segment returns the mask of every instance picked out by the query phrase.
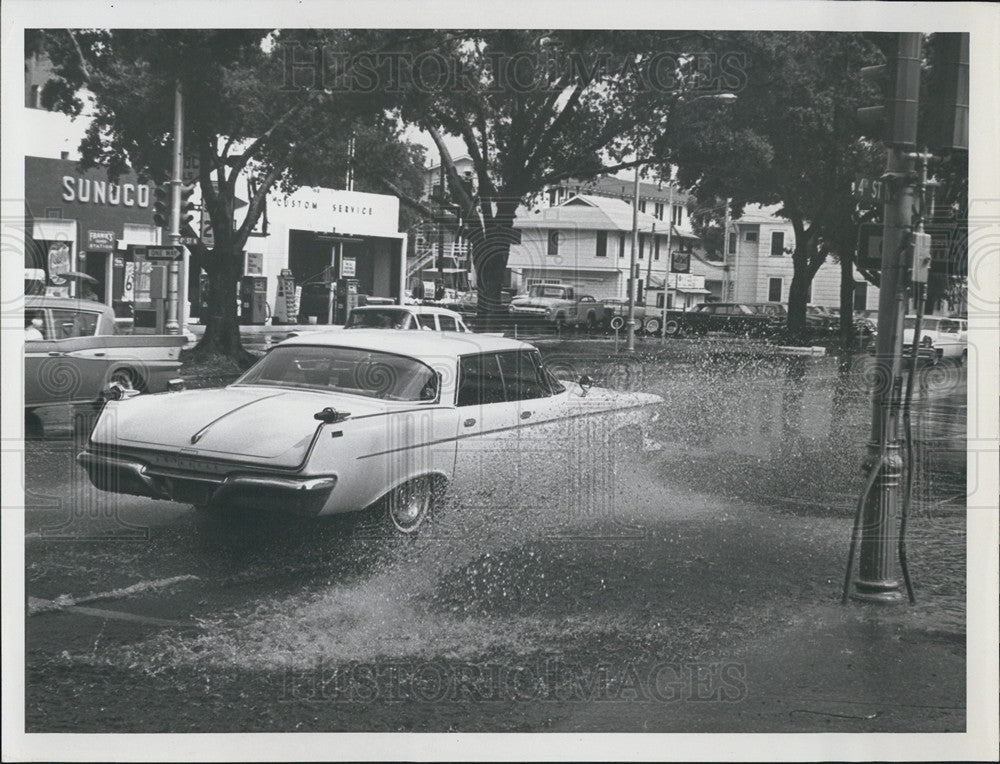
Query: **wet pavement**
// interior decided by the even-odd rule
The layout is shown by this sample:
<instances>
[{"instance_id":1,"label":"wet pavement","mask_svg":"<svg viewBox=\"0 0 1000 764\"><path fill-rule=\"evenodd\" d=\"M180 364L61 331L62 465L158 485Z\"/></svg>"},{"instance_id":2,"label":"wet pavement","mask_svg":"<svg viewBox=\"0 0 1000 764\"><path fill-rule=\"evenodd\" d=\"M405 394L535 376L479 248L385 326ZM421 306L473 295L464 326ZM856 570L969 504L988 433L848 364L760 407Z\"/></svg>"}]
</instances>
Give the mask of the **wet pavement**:
<instances>
[{"instance_id":1,"label":"wet pavement","mask_svg":"<svg viewBox=\"0 0 1000 764\"><path fill-rule=\"evenodd\" d=\"M187 506L100 493L72 465L77 445L70 436L28 443L26 459L27 690L29 731L423 730L530 731L939 731L965 728L965 370L952 367L928 372L913 416L917 465L908 554L919 601L913 607L838 605L870 418L868 361L737 353L724 343L647 343L634 358L609 359L605 342L541 342L547 366L568 379L586 373L610 387L659 393L665 400L641 441L619 442L607 462L540 454L557 493L543 501L513 500L504 468L447 504L426 533L415 539L388 536L365 518L339 517L305 522L254 517L206 528Z\"/></svg>"}]
</instances>

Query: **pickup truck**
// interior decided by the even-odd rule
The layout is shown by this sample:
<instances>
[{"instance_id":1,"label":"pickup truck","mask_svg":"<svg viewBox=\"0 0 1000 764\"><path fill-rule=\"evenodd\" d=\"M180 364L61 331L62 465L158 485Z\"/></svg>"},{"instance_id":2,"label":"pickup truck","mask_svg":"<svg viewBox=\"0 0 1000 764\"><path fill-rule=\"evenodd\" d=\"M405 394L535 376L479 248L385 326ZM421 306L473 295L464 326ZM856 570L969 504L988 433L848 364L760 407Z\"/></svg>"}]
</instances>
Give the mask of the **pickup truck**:
<instances>
[{"instance_id":1,"label":"pickup truck","mask_svg":"<svg viewBox=\"0 0 1000 764\"><path fill-rule=\"evenodd\" d=\"M514 317L531 317L557 324L568 325L584 325L594 330L603 317L604 309L591 295L578 295L574 286L562 284L537 284L530 286L527 294L518 296L512 299L509 309L510 315Z\"/></svg>"}]
</instances>

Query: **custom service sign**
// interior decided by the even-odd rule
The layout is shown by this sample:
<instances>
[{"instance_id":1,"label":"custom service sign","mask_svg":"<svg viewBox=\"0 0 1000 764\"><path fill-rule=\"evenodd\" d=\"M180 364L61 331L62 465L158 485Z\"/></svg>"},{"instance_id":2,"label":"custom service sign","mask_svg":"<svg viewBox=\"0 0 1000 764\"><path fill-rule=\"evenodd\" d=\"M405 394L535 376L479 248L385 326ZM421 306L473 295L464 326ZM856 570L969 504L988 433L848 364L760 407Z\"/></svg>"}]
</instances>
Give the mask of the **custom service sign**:
<instances>
[{"instance_id":1,"label":"custom service sign","mask_svg":"<svg viewBox=\"0 0 1000 764\"><path fill-rule=\"evenodd\" d=\"M399 200L393 196L319 188L303 187L288 195L273 192L268 198L268 214L271 224L299 230L373 236L384 236L396 234L398 230Z\"/></svg>"}]
</instances>

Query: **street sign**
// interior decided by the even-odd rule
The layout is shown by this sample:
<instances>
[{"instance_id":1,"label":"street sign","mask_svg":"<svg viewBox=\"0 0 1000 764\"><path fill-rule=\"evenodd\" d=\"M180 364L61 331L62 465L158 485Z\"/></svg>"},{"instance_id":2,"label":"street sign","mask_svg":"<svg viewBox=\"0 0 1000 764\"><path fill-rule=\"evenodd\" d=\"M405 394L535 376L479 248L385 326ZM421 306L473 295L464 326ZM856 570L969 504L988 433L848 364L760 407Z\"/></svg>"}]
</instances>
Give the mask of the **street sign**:
<instances>
[{"instance_id":1,"label":"street sign","mask_svg":"<svg viewBox=\"0 0 1000 764\"><path fill-rule=\"evenodd\" d=\"M195 236L180 236L178 242L179 244L187 246L195 246L201 243L201 239Z\"/></svg>"},{"instance_id":2,"label":"street sign","mask_svg":"<svg viewBox=\"0 0 1000 764\"><path fill-rule=\"evenodd\" d=\"M887 186L882 180L863 177L857 177L852 185L852 190L854 198L859 201L885 202L887 198Z\"/></svg>"},{"instance_id":3,"label":"street sign","mask_svg":"<svg viewBox=\"0 0 1000 764\"><path fill-rule=\"evenodd\" d=\"M345 257L347 256L341 258L341 278L352 278L356 276L356 257Z\"/></svg>"},{"instance_id":4,"label":"street sign","mask_svg":"<svg viewBox=\"0 0 1000 764\"><path fill-rule=\"evenodd\" d=\"M150 261L171 261L179 259L181 255L181 249L174 247L148 247L146 257Z\"/></svg>"},{"instance_id":5,"label":"street sign","mask_svg":"<svg viewBox=\"0 0 1000 764\"><path fill-rule=\"evenodd\" d=\"M204 246L209 249L213 249L215 244L214 239L214 231L212 227L211 220L208 211L203 208L201 212L201 240Z\"/></svg>"}]
</instances>

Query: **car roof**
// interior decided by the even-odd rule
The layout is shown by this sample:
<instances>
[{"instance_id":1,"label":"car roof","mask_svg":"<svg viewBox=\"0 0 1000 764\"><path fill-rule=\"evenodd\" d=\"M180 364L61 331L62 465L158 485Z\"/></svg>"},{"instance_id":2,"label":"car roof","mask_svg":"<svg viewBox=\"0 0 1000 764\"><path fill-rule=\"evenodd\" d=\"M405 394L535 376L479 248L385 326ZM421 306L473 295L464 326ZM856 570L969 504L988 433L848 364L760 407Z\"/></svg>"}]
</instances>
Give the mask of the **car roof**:
<instances>
[{"instance_id":1,"label":"car roof","mask_svg":"<svg viewBox=\"0 0 1000 764\"><path fill-rule=\"evenodd\" d=\"M353 309L352 312L356 311L360 312L384 310L403 310L412 313L424 315L430 314L445 315L461 319L461 314L446 308L435 306L413 305L394 305L381 305L359 306Z\"/></svg>"},{"instance_id":2,"label":"car roof","mask_svg":"<svg viewBox=\"0 0 1000 764\"><path fill-rule=\"evenodd\" d=\"M458 356L487 352L496 352L514 350L536 350L533 346L517 340L492 335L458 332L389 331L382 329L352 329L348 331L341 330L304 333L284 341L279 345L316 345L367 349L419 358L424 357Z\"/></svg>"},{"instance_id":3,"label":"car roof","mask_svg":"<svg viewBox=\"0 0 1000 764\"><path fill-rule=\"evenodd\" d=\"M61 297L46 295L25 295L25 309L59 308L82 311L106 313L113 313L113 309L102 302L93 300Z\"/></svg>"}]
</instances>

